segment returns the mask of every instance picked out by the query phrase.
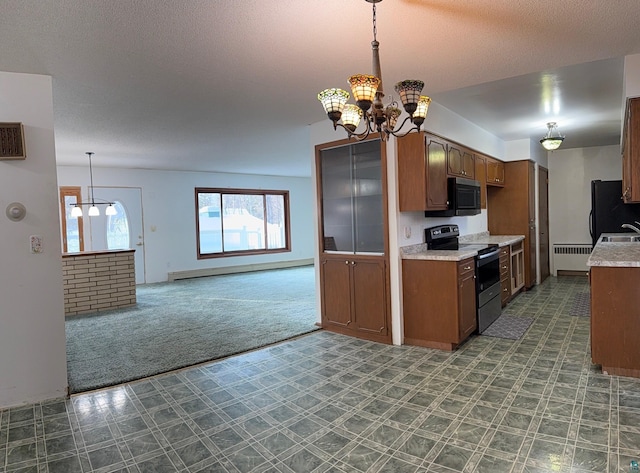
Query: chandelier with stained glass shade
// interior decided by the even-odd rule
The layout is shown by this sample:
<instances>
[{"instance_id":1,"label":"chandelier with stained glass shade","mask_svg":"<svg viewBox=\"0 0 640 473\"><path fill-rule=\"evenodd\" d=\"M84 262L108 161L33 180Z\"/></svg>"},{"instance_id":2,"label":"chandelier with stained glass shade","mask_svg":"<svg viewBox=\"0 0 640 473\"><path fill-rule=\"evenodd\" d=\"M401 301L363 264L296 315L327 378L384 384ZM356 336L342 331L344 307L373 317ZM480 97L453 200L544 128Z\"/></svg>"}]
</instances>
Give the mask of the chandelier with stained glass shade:
<instances>
[{"instance_id":1,"label":"chandelier with stained glass shade","mask_svg":"<svg viewBox=\"0 0 640 473\"><path fill-rule=\"evenodd\" d=\"M397 127L402 111L395 100L385 106L382 101L384 96L379 55L379 43L376 38L376 4L383 0L365 0L372 4L373 14L373 39L372 43L373 63L373 75L359 74L353 75L347 79L356 104L347 103L350 97L347 91L337 88L326 89L319 93L318 97L333 125L335 130L340 127L347 131L348 137L360 140L366 139L372 132L379 132L382 140L387 140L391 134L398 137L403 136L412 131L418 131L425 120L431 99L427 96L421 94L424 84L422 80L404 80L395 84L395 90L399 96L403 107L408 115L401 124ZM411 122L413 126L405 132L400 133L407 121ZM361 121L364 121L362 131L357 131Z\"/></svg>"}]
</instances>

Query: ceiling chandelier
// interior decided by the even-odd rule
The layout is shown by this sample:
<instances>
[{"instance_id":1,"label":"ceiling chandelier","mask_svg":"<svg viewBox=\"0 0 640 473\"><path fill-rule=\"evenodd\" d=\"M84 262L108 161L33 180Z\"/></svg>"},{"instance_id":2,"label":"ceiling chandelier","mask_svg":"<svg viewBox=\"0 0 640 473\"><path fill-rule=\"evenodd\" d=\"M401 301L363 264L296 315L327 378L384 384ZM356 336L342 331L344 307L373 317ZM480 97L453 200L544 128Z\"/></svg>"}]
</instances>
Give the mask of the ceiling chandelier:
<instances>
[{"instance_id":1,"label":"ceiling chandelier","mask_svg":"<svg viewBox=\"0 0 640 473\"><path fill-rule=\"evenodd\" d=\"M558 149L562 143L565 137L559 133L556 122L551 122L547 123L548 130L547 135L540 140L541 145L548 151L552 151Z\"/></svg>"},{"instance_id":2,"label":"ceiling chandelier","mask_svg":"<svg viewBox=\"0 0 640 473\"><path fill-rule=\"evenodd\" d=\"M92 217L101 215L97 205L107 205L105 211L105 215L116 215L117 212L113 202L95 202L92 169L92 158L93 152L86 152L89 158L90 181L91 197L91 202L79 202L71 204L73 208L71 212L71 217L82 217L83 213L82 210L82 206L89 205L88 215Z\"/></svg>"},{"instance_id":3,"label":"ceiling chandelier","mask_svg":"<svg viewBox=\"0 0 640 473\"><path fill-rule=\"evenodd\" d=\"M356 105L346 103L349 98L349 93L343 89L335 88L325 89L317 95L320 100L329 119L333 122L334 130L339 126L347 131L348 137L362 140L368 137L370 133L378 131L382 140L387 140L390 135L403 136L414 130L418 131L425 120L431 99L427 96L420 95L425 83L419 80L404 80L395 84L395 91L399 94L404 110L410 115L396 128L398 120L402 112L394 100L386 108L382 102L384 96L379 55L379 43L376 38L376 4L383 0L365 0L373 5L373 39L371 43L373 56L373 75L358 74L351 76L348 80ZM403 134L398 133L409 119L414 126ZM364 118L365 129L359 133L355 132L362 118Z\"/></svg>"}]
</instances>

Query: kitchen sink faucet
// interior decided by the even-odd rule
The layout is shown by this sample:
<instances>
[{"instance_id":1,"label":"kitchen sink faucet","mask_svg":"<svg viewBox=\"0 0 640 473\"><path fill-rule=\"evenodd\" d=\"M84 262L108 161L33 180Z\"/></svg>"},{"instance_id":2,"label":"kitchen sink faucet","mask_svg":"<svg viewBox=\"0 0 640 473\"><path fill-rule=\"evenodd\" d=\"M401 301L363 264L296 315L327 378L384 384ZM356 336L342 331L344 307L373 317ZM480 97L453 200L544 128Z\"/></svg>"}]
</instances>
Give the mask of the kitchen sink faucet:
<instances>
[{"instance_id":1,"label":"kitchen sink faucet","mask_svg":"<svg viewBox=\"0 0 640 473\"><path fill-rule=\"evenodd\" d=\"M631 224L625 223L626 224L622 224L621 228L626 228L630 229L639 234L640 234L640 228ZM634 222L639 226L640 226L640 222L636 221Z\"/></svg>"}]
</instances>

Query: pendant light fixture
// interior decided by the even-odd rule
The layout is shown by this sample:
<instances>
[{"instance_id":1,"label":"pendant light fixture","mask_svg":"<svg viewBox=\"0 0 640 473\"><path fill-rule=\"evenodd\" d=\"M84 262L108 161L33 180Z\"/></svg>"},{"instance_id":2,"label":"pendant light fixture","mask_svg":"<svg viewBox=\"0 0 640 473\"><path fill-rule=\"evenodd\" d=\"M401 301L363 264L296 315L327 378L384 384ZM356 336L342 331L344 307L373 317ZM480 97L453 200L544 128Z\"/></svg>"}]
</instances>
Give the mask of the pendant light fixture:
<instances>
[{"instance_id":1,"label":"pendant light fixture","mask_svg":"<svg viewBox=\"0 0 640 473\"><path fill-rule=\"evenodd\" d=\"M91 202L79 202L71 204L73 208L70 215L75 218L83 216L82 206L90 206L87 214L91 217L100 215L98 205L107 205L105 211L105 215L109 216L116 215L117 211L114 206L114 202L95 202L93 181L92 164L92 158L93 152L86 152L89 158L90 181L91 197Z\"/></svg>"},{"instance_id":2,"label":"pendant light fixture","mask_svg":"<svg viewBox=\"0 0 640 473\"><path fill-rule=\"evenodd\" d=\"M346 130L348 137L362 140L366 138L373 132L379 132L382 140L387 140L390 135L403 136L414 130L418 131L425 120L431 99L427 96L420 95L425 83L419 80L404 80L395 84L395 90L399 94L404 110L410 115L396 128L397 123L402 111L398 106L397 102L393 101L385 107L382 102L384 96L379 55L379 43L376 38L376 4L383 0L365 0L372 4L373 14L373 39L372 44L373 61L372 65L373 75L358 74L351 76L348 80L356 105L346 103L349 98L349 93L343 89L335 88L326 89L318 94L318 99L322 104L329 119L333 122L334 130L340 127ZM414 126L403 134L398 133L409 119ZM359 133L355 132L362 118L364 118L365 129Z\"/></svg>"},{"instance_id":3,"label":"pendant light fixture","mask_svg":"<svg viewBox=\"0 0 640 473\"><path fill-rule=\"evenodd\" d=\"M547 123L548 130L547 135L540 140L541 145L548 151L552 151L558 149L562 143L565 137L559 133L556 122L551 122Z\"/></svg>"}]
</instances>

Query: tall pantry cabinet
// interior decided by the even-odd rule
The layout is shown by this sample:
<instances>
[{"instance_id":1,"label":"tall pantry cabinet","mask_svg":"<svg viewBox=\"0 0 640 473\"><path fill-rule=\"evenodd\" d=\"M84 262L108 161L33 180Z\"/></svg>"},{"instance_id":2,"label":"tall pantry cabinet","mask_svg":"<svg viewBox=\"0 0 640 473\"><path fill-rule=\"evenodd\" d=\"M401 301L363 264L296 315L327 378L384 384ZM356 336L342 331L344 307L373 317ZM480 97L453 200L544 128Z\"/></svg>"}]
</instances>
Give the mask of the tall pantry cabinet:
<instances>
[{"instance_id":1,"label":"tall pantry cabinet","mask_svg":"<svg viewBox=\"0 0 640 473\"><path fill-rule=\"evenodd\" d=\"M487 202L488 216L488 229L491 234L498 234L525 235L523 244L525 287L529 288L536 284L537 276L537 236L539 231L548 236L548 230L546 221L540 222L545 228L538 229L536 225L535 170L535 162L528 160L504 162L504 187L494 187L488 188Z\"/></svg>"},{"instance_id":2,"label":"tall pantry cabinet","mask_svg":"<svg viewBox=\"0 0 640 473\"><path fill-rule=\"evenodd\" d=\"M390 286L389 282L386 165L386 149L383 143L377 136L370 140L361 142L345 140L319 145L315 147L318 203L319 253L322 327L331 331L385 343L391 343L390 315Z\"/></svg>"}]
</instances>

